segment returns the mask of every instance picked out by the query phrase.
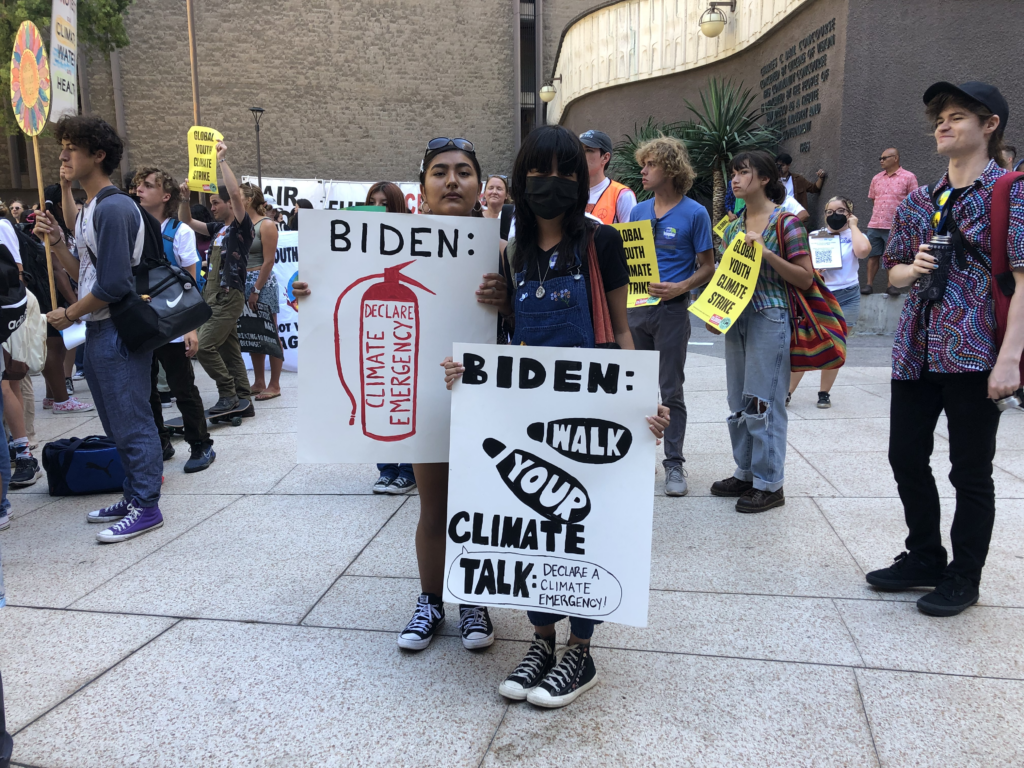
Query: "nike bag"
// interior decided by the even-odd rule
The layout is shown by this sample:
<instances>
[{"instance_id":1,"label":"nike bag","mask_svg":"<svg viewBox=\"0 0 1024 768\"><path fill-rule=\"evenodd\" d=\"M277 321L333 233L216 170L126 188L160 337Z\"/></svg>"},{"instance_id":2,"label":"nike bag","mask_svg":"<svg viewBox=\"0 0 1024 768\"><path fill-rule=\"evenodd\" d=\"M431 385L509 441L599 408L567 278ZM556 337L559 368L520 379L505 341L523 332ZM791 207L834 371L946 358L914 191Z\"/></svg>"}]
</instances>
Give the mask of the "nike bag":
<instances>
[{"instance_id":1,"label":"nike bag","mask_svg":"<svg viewBox=\"0 0 1024 768\"><path fill-rule=\"evenodd\" d=\"M42 464L47 476L49 496L69 496L122 491L125 478L124 469L113 439L106 436L91 436L84 438L71 438L52 441L43 446Z\"/></svg>"}]
</instances>

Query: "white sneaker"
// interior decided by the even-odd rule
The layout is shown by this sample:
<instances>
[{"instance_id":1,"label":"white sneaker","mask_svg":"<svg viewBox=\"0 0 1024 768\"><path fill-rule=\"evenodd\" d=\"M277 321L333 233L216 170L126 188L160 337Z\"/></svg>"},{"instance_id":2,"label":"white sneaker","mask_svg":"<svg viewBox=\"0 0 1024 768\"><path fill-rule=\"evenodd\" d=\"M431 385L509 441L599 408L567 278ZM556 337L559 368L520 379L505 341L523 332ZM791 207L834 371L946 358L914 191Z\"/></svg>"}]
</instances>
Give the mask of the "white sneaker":
<instances>
[{"instance_id":1,"label":"white sneaker","mask_svg":"<svg viewBox=\"0 0 1024 768\"><path fill-rule=\"evenodd\" d=\"M54 402L52 408L55 413L74 413L91 411L95 409L95 405L79 401L75 396L70 396L65 402Z\"/></svg>"}]
</instances>

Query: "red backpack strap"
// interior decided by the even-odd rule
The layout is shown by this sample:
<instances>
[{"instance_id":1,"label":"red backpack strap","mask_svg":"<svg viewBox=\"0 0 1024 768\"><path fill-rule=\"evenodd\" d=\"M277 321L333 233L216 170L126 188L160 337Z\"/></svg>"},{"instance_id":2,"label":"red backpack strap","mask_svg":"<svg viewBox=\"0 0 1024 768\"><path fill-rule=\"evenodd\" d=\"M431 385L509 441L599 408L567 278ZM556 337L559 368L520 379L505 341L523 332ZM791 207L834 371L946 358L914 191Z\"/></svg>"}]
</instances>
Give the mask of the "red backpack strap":
<instances>
[{"instance_id":1,"label":"red backpack strap","mask_svg":"<svg viewBox=\"0 0 1024 768\"><path fill-rule=\"evenodd\" d=\"M1018 180L1024 177L1024 173L1006 173L997 180L993 188L990 218L990 238L992 278L992 293L997 324L996 337L997 346L1001 345L1006 329L1010 299L1015 291L1015 284L1008 257L1008 242L1011 186Z\"/></svg>"}]
</instances>

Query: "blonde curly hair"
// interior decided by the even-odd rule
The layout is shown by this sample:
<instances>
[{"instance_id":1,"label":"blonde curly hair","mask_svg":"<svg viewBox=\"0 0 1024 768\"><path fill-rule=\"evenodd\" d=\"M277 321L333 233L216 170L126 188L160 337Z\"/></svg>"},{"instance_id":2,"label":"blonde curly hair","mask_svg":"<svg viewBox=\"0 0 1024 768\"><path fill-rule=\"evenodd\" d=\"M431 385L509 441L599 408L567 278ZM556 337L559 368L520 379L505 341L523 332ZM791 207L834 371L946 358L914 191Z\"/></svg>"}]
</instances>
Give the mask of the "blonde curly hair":
<instances>
[{"instance_id":1,"label":"blonde curly hair","mask_svg":"<svg viewBox=\"0 0 1024 768\"><path fill-rule=\"evenodd\" d=\"M691 189L696 175L691 163L686 145L677 138L663 135L645 142L636 149L635 158L641 168L649 161L653 163L660 168L672 179L674 188L677 193L684 195Z\"/></svg>"}]
</instances>

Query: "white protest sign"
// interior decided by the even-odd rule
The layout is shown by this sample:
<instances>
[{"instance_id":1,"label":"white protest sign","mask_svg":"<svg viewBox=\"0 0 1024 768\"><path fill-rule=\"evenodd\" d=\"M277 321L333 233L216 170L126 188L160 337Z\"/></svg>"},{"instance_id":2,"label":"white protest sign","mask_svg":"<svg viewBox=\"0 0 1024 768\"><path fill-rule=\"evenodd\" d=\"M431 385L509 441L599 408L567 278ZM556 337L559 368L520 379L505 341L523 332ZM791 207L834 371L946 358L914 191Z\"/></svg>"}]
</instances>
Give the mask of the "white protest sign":
<instances>
[{"instance_id":1,"label":"white protest sign","mask_svg":"<svg viewBox=\"0 0 1024 768\"><path fill-rule=\"evenodd\" d=\"M50 52L51 100L50 120L56 122L64 115L78 115L77 35L77 0L53 0L52 7Z\"/></svg>"},{"instance_id":2,"label":"white protest sign","mask_svg":"<svg viewBox=\"0 0 1024 768\"><path fill-rule=\"evenodd\" d=\"M440 363L451 354L453 341L495 342L496 311L475 301L482 274L495 271L499 256L498 221L480 218L428 216L341 210L304 212L298 239L303 261L300 279L309 282L313 294L302 302L304 320L299 338L301 346L298 461L330 463L403 462L444 462L448 460L450 400Z\"/></svg>"},{"instance_id":3,"label":"white protest sign","mask_svg":"<svg viewBox=\"0 0 1024 768\"><path fill-rule=\"evenodd\" d=\"M842 252L840 236L831 234L823 230L819 232L814 232L808 237L812 255L812 265L814 269L829 269L842 267Z\"/></svg>"},{"instance_id":4,"label":"white protest sign","mask_svg":"<svg viewBox=\"0 0 1024 768\"><path fill-rule=\"evenodd\" d=\"M368 192L375 182L362 182L268 177L263 176L263 193L271 196L279 206L289 212L299 199L308 199L315 209L340 209L364 204ZM410 213L419 213L422 200L420 195L418 182L394 182L399 186L405 197L405 201ZM259 180L254 176L242 176L242 181L257 184Z\"/></svg>"},{"instance_id":5,"label":"white protest sign","mask_svg":"<svg viewBox=\"0 0 1024 768\"><path fill-rule=\"evenodd\" d=\"M280 308L277 313L278 333L284 353L283 369L287 371L298 371L298 303L292 291L292 285L298 277L298 232L282 231L278 233L278 240L273 271L278 283L280 298ZM247 369L252 369L252 362L248 353L242 353ZM265 369L269 371L269 357L265 364Z\"/></svg>"},{"instance_id":6,"label":"white protest sign","mask_svg":"<svg viewBox=\"0 0 1024 768\"><path fill-rule=\"evenodd\" d=\"M655 440L644 417L657 412L659 353L615 350L455 344L454 358L464 362L467 372L453 387L444 599L450 602L514 608L647 626L654 487Z\"/></svg>"}]
</instances>

